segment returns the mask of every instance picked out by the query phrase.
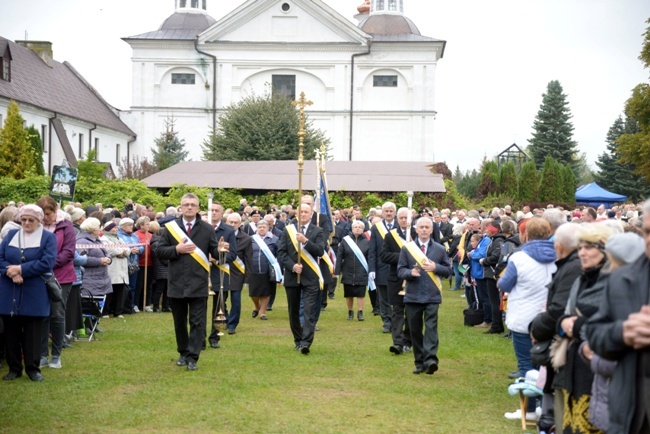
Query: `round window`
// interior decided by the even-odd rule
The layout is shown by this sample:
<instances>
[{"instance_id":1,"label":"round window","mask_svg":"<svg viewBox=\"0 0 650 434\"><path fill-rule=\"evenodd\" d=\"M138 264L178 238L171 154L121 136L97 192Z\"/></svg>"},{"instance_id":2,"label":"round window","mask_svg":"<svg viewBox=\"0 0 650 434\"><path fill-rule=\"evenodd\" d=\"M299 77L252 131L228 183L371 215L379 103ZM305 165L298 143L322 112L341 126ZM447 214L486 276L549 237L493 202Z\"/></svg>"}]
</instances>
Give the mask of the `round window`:
<instances>
[{"instance_id":1,"label":"round window","mask_svg":"<svg viewBox=\"0 0 650 434\"><path fill-rule=\"evenodd\" d=\"M281 6L282 11L285 12L289 12L291 8L290 4L288 3L283 3Z\"/></svg>"}]
</instances>

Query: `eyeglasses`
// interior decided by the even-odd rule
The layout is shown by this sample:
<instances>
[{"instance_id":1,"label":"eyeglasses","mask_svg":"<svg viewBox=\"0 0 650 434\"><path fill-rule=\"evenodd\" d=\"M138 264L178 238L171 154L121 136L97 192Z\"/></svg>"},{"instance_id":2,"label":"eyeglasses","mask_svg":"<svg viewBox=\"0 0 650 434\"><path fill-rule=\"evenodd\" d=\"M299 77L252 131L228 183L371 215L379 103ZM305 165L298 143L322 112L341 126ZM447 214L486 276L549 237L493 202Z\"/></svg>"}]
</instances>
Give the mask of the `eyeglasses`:
<instances>
[{"instance_id":1,"label":"eyeglasses","mask_svg":"<svg viewBox=\"0 0 650 434\"><path fill-rule=\"evenodd\" d=\"M26 223L24 222L34 223L38 221L37 219L31 218L21 218L21 222Z\"/></svg>"},{"instance_id":2,"label":"eyeglasses","mask_svg":"<svg viewBox=\"0 0 650 434\"><path fill-rule=\"evenodd\" d=\"M199 206L198 204L190 203L185 203L187 204L183 204L180 206L187 208L195 207L198 208Z\"/></svg>"}]
</instances>

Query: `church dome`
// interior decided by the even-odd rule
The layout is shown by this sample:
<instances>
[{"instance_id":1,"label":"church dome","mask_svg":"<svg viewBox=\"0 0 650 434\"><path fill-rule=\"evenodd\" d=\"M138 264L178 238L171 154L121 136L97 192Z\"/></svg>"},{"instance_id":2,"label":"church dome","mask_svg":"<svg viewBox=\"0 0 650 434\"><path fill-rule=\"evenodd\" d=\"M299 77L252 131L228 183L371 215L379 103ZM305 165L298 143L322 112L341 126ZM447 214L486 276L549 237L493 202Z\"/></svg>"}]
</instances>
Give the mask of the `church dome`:
<instances>
[{"instance_id":1,"label":"church dome","mask_svg":"<svg viewBox=\"0 0 650 434\"><path fill-rule=\"evenodd\" d=\"M410 19L402 15L386 14L371 15L368 18L362 21L359 26L361 30L369 34L382 35L394 35L411 34L421 36L420 31Z\"/></svg>"},{"instance_id":2,"label":"church dome","mask_svg":"<svg viewBox=\"0 0 650 434\"><path fill-rule=\"evenodd\" d=\"M196 31L196 35L207 29L217 21L208 14L188 12L175 12L163 22L159 29L160 30L189 30Z\"/></svg>"}]
</instances>

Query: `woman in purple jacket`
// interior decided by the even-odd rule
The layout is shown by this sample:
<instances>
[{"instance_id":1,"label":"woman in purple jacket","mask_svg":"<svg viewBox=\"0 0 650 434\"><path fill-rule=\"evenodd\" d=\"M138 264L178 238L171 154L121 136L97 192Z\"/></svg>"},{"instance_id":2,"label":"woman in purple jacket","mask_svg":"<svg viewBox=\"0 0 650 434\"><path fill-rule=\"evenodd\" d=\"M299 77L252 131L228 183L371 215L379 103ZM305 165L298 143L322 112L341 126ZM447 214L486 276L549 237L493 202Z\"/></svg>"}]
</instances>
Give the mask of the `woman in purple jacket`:
<instances>
[{"instance_id":1,"label":"woman in purple jacket","mask_svg":"<svg viewBox=\"0 0 650 434\"><path fill-rule=\"evenodd\" d=\"M43 328L41 338L41 354L40 367L61 368L61 356L65 332L66 306L71 287L76 278L73 262L75 249L75 232L71 221L65 219L66 214L60 210L57 202L49 196L43 196L37 201L37 205L42 208L44 214L42 223L45 230L54 233L57 243L56 259L53 271L62 288L62 301L52 302L50 316L43 323ZM48 335L51 335L52 343L51 360L48 364Z\"/></svg>"}]
</instances>

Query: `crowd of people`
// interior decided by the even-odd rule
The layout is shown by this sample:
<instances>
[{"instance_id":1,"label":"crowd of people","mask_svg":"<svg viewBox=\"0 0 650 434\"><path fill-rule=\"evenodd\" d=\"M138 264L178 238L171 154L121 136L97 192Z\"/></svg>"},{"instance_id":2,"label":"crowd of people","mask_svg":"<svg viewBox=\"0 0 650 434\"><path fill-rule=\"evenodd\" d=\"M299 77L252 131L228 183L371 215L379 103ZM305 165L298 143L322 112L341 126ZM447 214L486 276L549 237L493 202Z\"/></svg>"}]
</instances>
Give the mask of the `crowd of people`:
<instances>
[{"instance_id":1,"label":"crowd of people","mask_svg":"<svg viewBox=\"0 0 650 434\"><path fill-rule=\"evenodd\" d=\"M128 201L123 208L69 204L62 208L51 197L43 197L34 204L4 204L0 216L0 315L4 326L0 346L0 361L4 358L10 370L3 380L12 380L26 374L32 381L43 381L41 367L62 368L62 351L85 331L81 302L83 294L106 296L101 317L121 317L143 311L173 313L179 365L197 371L201 350L220 347L220 329L213 320L222 312L224 330L235 335L241 318L242 293L247 290L253 304L252 319L268 320L279 288L285 288L294 349L306 355L311 353L320 315L341 282L349 320L364 321L365 296L369 296L373 315L380 316L383 332L391 335L388 351L395 355L413 353L415 374L434 374L439 368L438 313L443 293L443 281L449 280L449 291L458 291L482 318L478 325L486 334L512 339L515 370L509 376L523 379L531 371L539 371L538 386L544 392L540 400L530 399L527 410L505 413L505 418L537 420L541 430L555 429L567 433L600 432L649 433L650 306L648 276L650 252L650 203L568 210L552 206L515 211L508 205L490 210L407 209L388 202L364 214L359 206L333 210L331 217L314 211L314 197L305 194L298 207L270 205L266 211L242 199L239 209L226 209L217 201L206 211L199 210L199 198L188 192L178 205L161 212ZM62 287L62 301L50 301L45 282L47 273L53 273ZM532 346L549 341L547 358L540 367L531 356ZM224 295L214 297L210 317L208 306L209 291ZM617 399L608 402L607 396L616 393Z\"/></svg>"}]
</instances>

